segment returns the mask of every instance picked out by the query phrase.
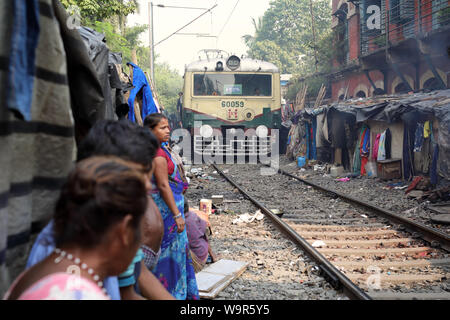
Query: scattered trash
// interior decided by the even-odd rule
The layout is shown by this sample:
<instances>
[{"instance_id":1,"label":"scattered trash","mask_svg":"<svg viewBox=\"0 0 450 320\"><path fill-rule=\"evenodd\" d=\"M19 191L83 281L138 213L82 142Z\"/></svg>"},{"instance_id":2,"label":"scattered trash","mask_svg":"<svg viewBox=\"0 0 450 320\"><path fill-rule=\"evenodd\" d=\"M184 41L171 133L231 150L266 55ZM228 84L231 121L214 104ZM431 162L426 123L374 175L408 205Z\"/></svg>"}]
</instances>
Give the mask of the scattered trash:
<instances>
[{"instance_id":1,"label":"scattered trash","mask_svg":"<svg viewBox=\"0 0 450 320\"><path fill-rule=\"evenodd\" d=\"M284 212L282 210L276 209L271 209L269 210L280 218L283 216Z\"/></svg>"},{"instance_id":2,"label":"scattered trash","mask_svg":"<svg viewBox=\"0 0 450 320\"><path fill-rule=\"evenodd\" d=\"M224 202L224 196L222 195L212 195L211 200L212 200L212 204L216 205L221 204Z\"/></svg>"},{"instance_id":3,"label":"scattered trash","mask_svg":"<svg viewBox=\"0 0 450 320\"><path fill-rule=\"evenodd\" d=\"M236 200L224 200L223 203L239 203L242 201Z\"/></svg>"},{"instance_id":4,"label":"scattered trash","mask_svg":"<svg viewBox=\"0 0 450 320\"><path fill-rule=\"evenodd\" d=\"M254 221L255 219L258 221L262 220L264 217L264 213L263 215L259 209L254 215L247 213L241 215L237 218L232 221L232 224L237 224L241 222L250 223Z\"/></svg>"},{"instance_id":5,"label":"scattered trash","mask_svg":"<svg viewBox=\"0 0 450 320\"><path fill-rule=\"evenodd\" d=\"M368 218L368 216L364 214L361 214L361 217L366 218Z\"/></svg>"},{"instance_id":6,"label":"scattered trash","mask_svg":"<svg viewBox=\"0 0 450 320\"><path fill-rule=\"evenodd\" d=\"M312 245L312 246L316 248L321 247L326 247L326 243L320 240L317 240L313 242Z\"/></svg>"},{"instance_id":7,"label":"scattered trash","mask_svg":"<svg viewBox=\"0 0 450 320\"><path fill-rule=\"evenodd\" d=\"M394 189L398 190L402 190L408 187L407 185L403 186L394 187Z\"/></svg>"},{"instance_id":8,"label":"scattered trash","mask_svg":"<svg viewBox=\"0 0 450 320\"><path fill-rule=\"evenodd\" d=\"M351 180L350 178L346 177L347 178L343 178L335 179L335 181L343 182L347 182Z\"/></svg>"},{"instance_id":9,"label":"scattered trash","mask_svg":"<svg viewBox=\"0 0 450 320\"><path fill-rule=\"evenodd\" d=\"M416 188L417 184L424 178L422 176L418 176L414 178L412 182L408 187L408 188L405 193L407 194Z\"/></svg>"},{"instance_id":10,"label":"scattered trash","mask_svg":"<svg viewBox=\"0 0 450 320\"><path fill-rule=\"evenodd\" d=\"M409 193L407 195L408 198L414 198L418 199L422 198L422 197L424 193L423 191L415 190L411 190L413 191L409 191Z\"/></svg>"},{"instance_id":11,"label":"scattered trash","mask_svg":"<svg viewBox=\"0 0 450 320\"><path fill-rule=\"evenodd\" d=\"M335 177L341 176L344 172L344 168L341 166L335 166L330 168L330 174L331 176L337 178Z\"/></svg>"},{"instance_id":12,"label":"scattered trash","mask_svg":"<svg viewBox=\"0 0 450 320\"><path fill-rule=\"evenodd\" d=\"M199 204L200 211L202 211L208 214L208 215L211 214L212 210L212 200L206 199L201 199L200 202L200 206Z\"/></svg>"},{"instance_id":13,"label":"scattered trash","mask_svg":"<svg viewBox=\"0 0 450 320\"><path fill-rule=\"evenodd\" d=\"M407 214L415 213L416 211L419 207L413 207L415 208L408 209L402 212L402 213Z\"/></svg>"},{"instance_id":14,"label":"scattered trash","mask_svg":"<svg viewBox=\"0 0 450 320\"><path fill-rule=\"evenodd\" d=\"M326 167L327 166L314 165L313 168L314 171L324 171Z\"/></svg>"}]
</instances>

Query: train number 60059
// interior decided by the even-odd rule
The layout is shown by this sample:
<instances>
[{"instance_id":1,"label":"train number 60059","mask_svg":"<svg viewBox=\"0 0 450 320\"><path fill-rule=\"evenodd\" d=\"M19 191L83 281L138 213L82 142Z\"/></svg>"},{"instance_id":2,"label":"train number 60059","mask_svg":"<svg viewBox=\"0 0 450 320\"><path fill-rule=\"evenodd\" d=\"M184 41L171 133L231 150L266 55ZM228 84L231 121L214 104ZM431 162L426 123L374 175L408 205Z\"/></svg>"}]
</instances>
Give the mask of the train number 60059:
<instances>
[{"instance_id":1,"label":"train number 60059","mask_svg":"<svg viewBox=\"0 0 450 320\"><path fill-rule=\"evenodd\" d=\"M244 102L242 101L222 101L221 105L223 106L221 107L241 107L243 108L244 106Z\"/></svg>"}]
</instances>

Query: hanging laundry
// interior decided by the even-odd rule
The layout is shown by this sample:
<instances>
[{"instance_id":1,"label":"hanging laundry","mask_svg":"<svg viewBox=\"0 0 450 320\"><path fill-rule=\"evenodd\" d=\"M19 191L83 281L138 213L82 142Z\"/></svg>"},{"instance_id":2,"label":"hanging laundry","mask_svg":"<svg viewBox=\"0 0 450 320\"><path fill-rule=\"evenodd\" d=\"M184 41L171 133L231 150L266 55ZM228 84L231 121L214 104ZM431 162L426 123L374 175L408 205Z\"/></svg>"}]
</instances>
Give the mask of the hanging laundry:
<instances>
[{"instance_id":1,"label":"hanging laundry","mask_svg":"<svg viewBox=\"0 0 450 320\"><path fill-rule=\"evenodd\" d=\"M361 169L360 174L365 176L366 172L365 167L368 161L368 158L370 154L370 128L366 127L363 133L360 146L361 165Z\"/></svg>"},{"instance_id":2,"label":"hanging laundry","mask_svg":"<svg viewBox=\"0 0 450 320\"><path fill-rule=\"evenodd\" d=\"M368 157L370 153L370 128L366 127L363 134L363 138L361 142L360 151L361 156L363 156Z\"/></svg>"},{"instance_id":3,"label":"hanging laundry","mask_svg":"<svg viewBox=\"0 0 450 320\"><path fill-rule=\"evenodd\" d=\"M386 131L384 131L380 136L379 146L377 156L377 160L379 161L386 160L386 150L385 145L386 135Z\"/></svg>"},{"instance_id":4,"label":"hanging laundry","mask_svg":"<svg viewBox=\"0 0 450 320\"><path fill-rule=\"evenodd\" d=\"M424 123L417 123L417 125L415 133L414 148L414 152L421 152L424 139Z\"/></svg>"},{"instance_id":5,"label":"hanging laundry","mask_svg":"<svg viewBox=\"0 0 450 320\"><path fill-rule=\"evenodd\" d=\"M430 135L430 121L426 121L424 124L424 137L425 139L429 137Z\"/></svg>"},{"instance_id":6,"label":"hanging laundry","mask_svg":"<svg viewBox=\"0 0 450 320\"><path fill-rule=\"evenodd\" d=\"M385 132L385 159L391 159L391 139L392 139L390 130L388 127Z\"/></svg>"},{"instance_id":7,"label":"hanging laundry","mask_svg":"<svg viewBox=\"0 0 450 320\"><path fill-rule=\"evenodd\" d=\"M143 103L141 113L142 119L145 119L146 116L153 113L159 113L158 109L153 98L151 89L146 77L143 71L136 65L131 62L127 63L133 67L133 84L134 88L131 90L129 98L128 103L130 110L128 115L128 119L133 122L136 122L134 111L134 102L138 93L142 89L143 91Z\"/></svg>"},{"instance_id":8,"label":"hanging laundry","mask_svg":"<svg viewBox=\"0 0 450 320\"><path fill-rule=\"evenodd\" d=\"M377 134L375 140L372 154L372 158L375 160L377 160L378 151L380 138L381 136L381 134Z\"/></svg>"},{"instance_id":9,"label":"hanging laundry","mask_svg":"<svg viewBox=\"0 0 450 320\"><path fill-rule=\"evenodd\" d=\"M363 138L364 130L366 129L366 125L363 125L360 131L360 132L357 144L355 146L353 161L353 172L354 174L358 174L360 173L361 165L360 148L361 142Z\"/></svg>"}]
</instances>

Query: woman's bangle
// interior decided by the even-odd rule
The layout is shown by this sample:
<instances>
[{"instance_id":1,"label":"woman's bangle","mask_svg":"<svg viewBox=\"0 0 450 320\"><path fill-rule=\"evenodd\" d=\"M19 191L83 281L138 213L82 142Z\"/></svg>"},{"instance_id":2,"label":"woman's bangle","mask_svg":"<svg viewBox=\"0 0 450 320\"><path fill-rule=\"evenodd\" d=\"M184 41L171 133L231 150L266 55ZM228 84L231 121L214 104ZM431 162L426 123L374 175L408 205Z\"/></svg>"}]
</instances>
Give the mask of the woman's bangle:
<instances>
[{"instance_id":1,"label":"woman's bangle","mask_svg":"<svg viewBox=\"0 0 450 320\"><path fill-rule=\"evenodd\" d=\"M174 219L178 219L178 218L182 217L182 215L180 212L178 215L174 216Z\"/></svg>"}]
</instances>

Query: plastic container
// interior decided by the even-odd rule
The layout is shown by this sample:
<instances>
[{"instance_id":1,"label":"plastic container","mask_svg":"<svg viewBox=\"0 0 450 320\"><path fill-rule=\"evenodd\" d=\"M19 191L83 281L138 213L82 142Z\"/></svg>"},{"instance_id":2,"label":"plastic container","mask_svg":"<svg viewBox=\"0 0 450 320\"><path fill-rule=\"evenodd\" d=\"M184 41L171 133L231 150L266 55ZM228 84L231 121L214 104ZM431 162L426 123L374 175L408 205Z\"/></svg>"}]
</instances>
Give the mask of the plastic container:
<instances>
[{"instance_id":1,"label":"plastic container","mask_svg":"<svg viewBox=\"0 0 450 320\"><path fill-rule=\"evenodd\" d=\"M212 212L212 200L208 199L201 199L199 209L204 212L208 215L210 215Z\"/></svg>"},{"instance_id":2,"label":"plastic container","mask_svg":"<svg viewBox=\"0 0 450 320\"><path fill-rule=\"evenodd\" d=\"M297 164L299 168L303 167L304 165L305 167L306 161L305 157L298 157L297 160Z\"/></svg>"},{"instance_id":3,"label":"plastic container","mask_svg":"<svg viewBox=\"0 0 450 320\"><path fill-rule=\"evenodd\" d=\"M375 163L373 162L368 162L365 167L367 174L368 177L377 177L377 168Z\"/></svg>"},{"instance_id":4,"label":"plastic container","mask_svg":"<svg viewBox=\"0 0 450 320\"><path fill-rule=\"evenodd\" d=\"M341 166L334 166L330 168L330 175L335 178L343 175L344 171L344 168Z\"/></svg>"}]
</instances>

